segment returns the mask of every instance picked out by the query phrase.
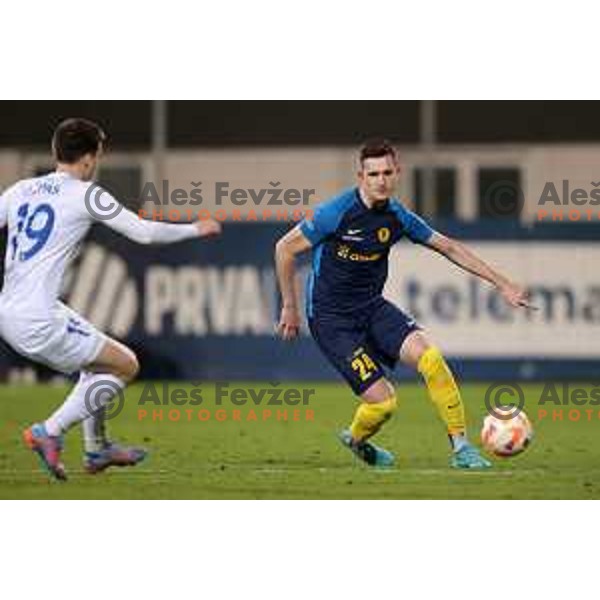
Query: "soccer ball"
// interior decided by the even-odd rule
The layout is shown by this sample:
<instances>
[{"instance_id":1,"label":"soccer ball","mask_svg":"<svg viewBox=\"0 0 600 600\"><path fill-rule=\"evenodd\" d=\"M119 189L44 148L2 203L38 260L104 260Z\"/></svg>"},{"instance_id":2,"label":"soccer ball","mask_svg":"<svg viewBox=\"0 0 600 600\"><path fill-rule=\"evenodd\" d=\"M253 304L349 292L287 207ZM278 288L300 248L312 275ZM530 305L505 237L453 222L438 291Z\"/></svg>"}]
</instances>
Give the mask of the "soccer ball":
<instances>
[{"instance_id":1,"label":"soccer ball","mask_svg":"<svg viewBox=\"0 0 600 600\"><path fill-rule=\"evenodd\" d=\"M487 451L499 457L507 457L519 454L529 445L533 437L533 429L527 415L522 411L515 412L512 407L505 408L495 408L496 415L491 414L485 417L481 433L482 444Z\"/></svg>"}]
</instances>

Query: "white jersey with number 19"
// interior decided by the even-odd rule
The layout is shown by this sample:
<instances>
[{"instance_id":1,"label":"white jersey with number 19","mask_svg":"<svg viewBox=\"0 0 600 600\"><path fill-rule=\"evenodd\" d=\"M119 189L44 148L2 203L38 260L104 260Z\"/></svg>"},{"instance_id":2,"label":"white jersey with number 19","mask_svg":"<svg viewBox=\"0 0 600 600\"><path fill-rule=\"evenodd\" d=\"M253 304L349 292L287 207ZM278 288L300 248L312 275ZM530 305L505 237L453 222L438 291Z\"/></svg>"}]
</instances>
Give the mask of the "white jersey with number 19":
<instances>
[{"instance_id":1,"label":"white jersey with number 19","mask_svg":"<svg viewBox=\"0 0 600 600\"><path fill-rule=\"evenodd\" d=\"M81 181L64 172L55 172L45 176L18 182L0 195L0 227L8 226L5 261L4 283L0 296L0 335L19 353L63 372L73 372L93 361L100 350L105 336L73 311L59 301L64 275L71 261L75 258L90 227L98 218L86 206L85 197L95 183ZM139 243L171 243L198 236L198 229L192 224L174 224L146 221L124 208L112 218L100 221L114 230ZM102 204L106 206L117 202L105 191L102 195Z\"/></svg>"}]
</instances>

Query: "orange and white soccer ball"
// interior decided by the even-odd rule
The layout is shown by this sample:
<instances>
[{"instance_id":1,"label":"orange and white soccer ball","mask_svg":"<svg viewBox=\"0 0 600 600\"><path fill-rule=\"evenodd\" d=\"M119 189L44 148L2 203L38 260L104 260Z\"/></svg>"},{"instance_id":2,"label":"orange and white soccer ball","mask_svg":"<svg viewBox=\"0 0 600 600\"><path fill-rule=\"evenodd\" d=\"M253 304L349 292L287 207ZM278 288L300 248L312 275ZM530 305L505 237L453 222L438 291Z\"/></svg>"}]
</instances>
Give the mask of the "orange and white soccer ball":
<instances>
[{"instance_id":1,"label":"orange and white soccer ball","mask_svg":"<svg viewBox=\"0 0 600 600\"><path fill-rule=\"evenodd\" d=\"M482 444L487 451L499 457L509 457L521 453L530 443L533 437L533 428L526 414L522 410L513 415L514 409L495 408L496 415L491 414L485 417L481 433Z\"/></svg>"}]
</instances>

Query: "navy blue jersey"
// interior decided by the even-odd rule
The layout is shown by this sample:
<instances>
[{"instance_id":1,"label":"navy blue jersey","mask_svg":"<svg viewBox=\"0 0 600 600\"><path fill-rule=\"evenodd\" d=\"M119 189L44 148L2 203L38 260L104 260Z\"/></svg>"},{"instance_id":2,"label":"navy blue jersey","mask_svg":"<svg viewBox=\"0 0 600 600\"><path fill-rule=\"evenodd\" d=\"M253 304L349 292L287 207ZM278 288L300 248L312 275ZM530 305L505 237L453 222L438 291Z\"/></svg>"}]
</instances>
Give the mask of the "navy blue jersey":
<instances>
[{"instance_id":1,"label":"navy blue jersey","mask_svg":"<svg viewBox=\"0 0 600 600\"><path fill-rule=\"evenodd\" d=\"M352 188L321 204L315 210L313 219L303 221L300 225L301 231L313 246L313 266L307 286L307 311L310 318L317 313L346 312L363 309L381 296L388 275L388 257L391 246L405 236L415 243L427 243L434 231L422 219L406 208L396 199L392 198L380 207L369 209L361 199L357 188Z\"/></svg>"}]
</instances>

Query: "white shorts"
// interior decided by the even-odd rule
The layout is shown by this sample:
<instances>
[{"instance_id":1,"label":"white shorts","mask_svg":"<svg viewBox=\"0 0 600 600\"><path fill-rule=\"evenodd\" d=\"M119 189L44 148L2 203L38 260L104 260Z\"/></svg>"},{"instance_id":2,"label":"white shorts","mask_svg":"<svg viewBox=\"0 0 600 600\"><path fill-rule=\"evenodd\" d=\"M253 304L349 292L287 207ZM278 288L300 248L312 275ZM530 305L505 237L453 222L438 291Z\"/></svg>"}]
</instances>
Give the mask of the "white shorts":
<instances>
[{"instance_id":1,"label":"white shorts","mask_svg":"<svg viewBox=\"0 0 600 600\"><path fill-rule=\"evenodd\" d=\"M80 370L95 361L108 337L67 306L59 302L46 316L27 317L27 311L25 307L16 310L4 305L0 307L0 335L16 352L36 362L41 363L61 373L69 374Z\"/></svg>"}]
</instances>

